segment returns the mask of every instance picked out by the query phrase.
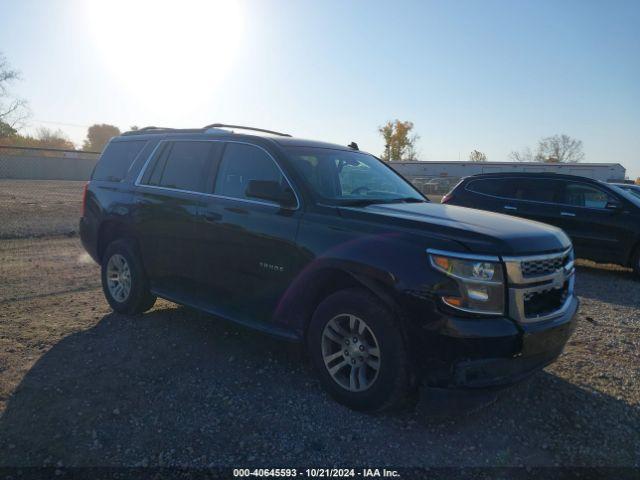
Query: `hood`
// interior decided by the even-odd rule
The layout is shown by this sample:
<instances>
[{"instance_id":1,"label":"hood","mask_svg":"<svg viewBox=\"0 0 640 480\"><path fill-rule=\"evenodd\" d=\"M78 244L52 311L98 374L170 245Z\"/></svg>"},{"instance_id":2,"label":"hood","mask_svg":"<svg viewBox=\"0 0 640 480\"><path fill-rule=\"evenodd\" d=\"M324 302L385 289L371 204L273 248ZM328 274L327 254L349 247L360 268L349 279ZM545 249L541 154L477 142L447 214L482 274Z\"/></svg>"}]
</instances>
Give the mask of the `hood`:
<instances>
[{"instance_id":1,"label":"hood","mask_svg":"<svg viewBox=\"0 0 640 480\"><path fill-rule=\"evenodd\" d=\"M558 228L545 224L502 214L444 204L426 203L396 203L392 204L378 204L362 207L340 207L342 216L358 218L363 220L417 229L441 237L446 237L463 244L473 253L483 253L497 255L526 255L559 251L565 249L571 245L569 238Z\"/></svg>"}]
</instances>

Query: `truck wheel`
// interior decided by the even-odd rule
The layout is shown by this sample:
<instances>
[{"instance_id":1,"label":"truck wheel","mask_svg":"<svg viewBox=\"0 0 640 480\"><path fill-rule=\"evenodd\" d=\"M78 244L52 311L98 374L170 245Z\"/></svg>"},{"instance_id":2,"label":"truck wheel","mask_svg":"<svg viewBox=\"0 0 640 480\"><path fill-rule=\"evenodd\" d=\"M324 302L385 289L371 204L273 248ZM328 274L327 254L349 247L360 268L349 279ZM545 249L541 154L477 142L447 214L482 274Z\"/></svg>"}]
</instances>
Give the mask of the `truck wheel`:
<instances>
[{"instance_id":1,"label":"truck wheel","mask_svg":"<svg viewBox=\"0 0 640 480\"><path fill-rule=\"evenodd\" d=\"M135 244L131 240L121 239L113 242L108 245L102 259L101 276L103 292L110 306L118 313L131 314L140 314L150 309L156 301L156 297L150 293L146 276L136 252Z\"/></svg>"},{"instance_id":2,"label":"truck wheel","mask_svg":"<svg viewBox=\"0 0 640 480\"><path fill-rule=\"evenodd\" d=\"M363 289L351 288L334 293L325 299L317 308L310 323L307 336L308 348L312 362L324 387L338 402L356 410L377 411L401 406L410 392L410 372L406 348L395 316L374 295Z\"/></svg>"}]
</instances>

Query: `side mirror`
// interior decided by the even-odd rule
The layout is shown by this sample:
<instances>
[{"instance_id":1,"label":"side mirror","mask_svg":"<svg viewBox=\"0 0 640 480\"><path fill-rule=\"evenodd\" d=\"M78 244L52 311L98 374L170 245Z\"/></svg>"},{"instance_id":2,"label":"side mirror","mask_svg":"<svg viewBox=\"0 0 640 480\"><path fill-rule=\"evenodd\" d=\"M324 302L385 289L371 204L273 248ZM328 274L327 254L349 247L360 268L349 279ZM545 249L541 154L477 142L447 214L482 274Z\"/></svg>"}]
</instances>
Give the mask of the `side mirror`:
<instances>
[{"instance_id":1,"label":"side mirror","mask_svg":"<svg viewBox=\"0 0 640 480\"><path fill-rule=\"evenodd\" d=\"M294 195L290 188L284 187L277 181L250 180L246 189L245 195L250 198L255 198L274 202L286 207L292 207L297 203Z\"/></svg>"},{"instance_id":2,"label":"side mirror","mask_svg":"<svg viewBox=\"0 0 640 480\"><path fill-rule=\"evenodd\" d=\"M609 210L614 211L620 210L622 208L622 204L620 202L616 201L610 201L606 203L605 208L605 209Z\"/></svg>"}]
</instances>

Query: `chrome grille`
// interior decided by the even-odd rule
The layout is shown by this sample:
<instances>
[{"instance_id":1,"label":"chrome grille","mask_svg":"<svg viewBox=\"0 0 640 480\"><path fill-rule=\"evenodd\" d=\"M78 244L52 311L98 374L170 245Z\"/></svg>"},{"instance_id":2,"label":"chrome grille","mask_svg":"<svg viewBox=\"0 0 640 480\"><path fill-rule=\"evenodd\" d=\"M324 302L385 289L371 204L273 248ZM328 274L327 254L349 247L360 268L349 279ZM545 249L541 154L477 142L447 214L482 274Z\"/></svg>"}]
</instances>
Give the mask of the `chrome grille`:
<instances>
[{"instance_id":1,"label":"chrome grille","mask_svg":"<svg viewBox=\"0 0 640 480\"><path fill-rule=\"evenodd\" d=\"M509 314L516 320L523 323L536 322L552 318L563 313L568 308L573 293L574 277L573 252L571 248L561 252L534 256L512 257L503 257L507 272L509 292Z\"/></svg>"},{"instance_id":2,"label":"chrome grille","mask_svg":"<svg viewBox=\"0 0 640 480\"><path fill-rule=\"evenodd\" d=\"M523 261L521 263L521 271L523 277L528 278L546 275L554 273L562 269L567 262L570 254L565 254L565 255L549 258L537 260Z\"/></svg>"}]
</instances>

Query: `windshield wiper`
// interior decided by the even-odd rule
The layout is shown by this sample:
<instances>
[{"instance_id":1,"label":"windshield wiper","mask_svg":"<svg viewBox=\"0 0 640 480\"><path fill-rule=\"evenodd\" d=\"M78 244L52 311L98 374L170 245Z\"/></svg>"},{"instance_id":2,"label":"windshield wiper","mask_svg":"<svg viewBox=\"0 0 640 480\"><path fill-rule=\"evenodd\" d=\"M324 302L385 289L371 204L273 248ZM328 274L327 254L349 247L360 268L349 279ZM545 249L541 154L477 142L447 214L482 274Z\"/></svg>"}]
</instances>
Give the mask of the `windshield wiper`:
<instances>
[{"instance_id":1,"label":"windshield wiper","mask_svg":"<svg viewBox=\"0 0 640 480\"><path fill-rule=\"evenodd\" d=\"M425 200L414 197L402 197L400 198L387 198L383 199L379 198L365 199L367 198L358 199L346 200L340 205L351 206L364 206L376 204L403 203L423 203L427 201Z\"/></svg>"},{"instance_id":2,"label":"windshield wiper","mask_svg":"<svg viewBox=\"0 0 640 480\"><path fill-rule=\"evenodd\" d=\"M375 204L389 203L387 199L369 199L361 198L363 199L358 199L344 200L340 202L340 206L365 206Z\"/></svg>"},{"instance_id":3,"label":"windshield wiper","mask_svg":"<svg viewBox=\"0 0 640 480\"><path fill-rule=\"evenodd\" d=\"M399 202L406 203L423 203L427 202L427 200L414 197L404 197L400 198L389 199L386 203L401 203Z\"/></svg>"}]
</instances>

